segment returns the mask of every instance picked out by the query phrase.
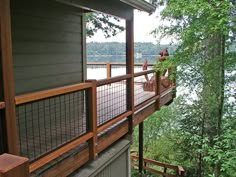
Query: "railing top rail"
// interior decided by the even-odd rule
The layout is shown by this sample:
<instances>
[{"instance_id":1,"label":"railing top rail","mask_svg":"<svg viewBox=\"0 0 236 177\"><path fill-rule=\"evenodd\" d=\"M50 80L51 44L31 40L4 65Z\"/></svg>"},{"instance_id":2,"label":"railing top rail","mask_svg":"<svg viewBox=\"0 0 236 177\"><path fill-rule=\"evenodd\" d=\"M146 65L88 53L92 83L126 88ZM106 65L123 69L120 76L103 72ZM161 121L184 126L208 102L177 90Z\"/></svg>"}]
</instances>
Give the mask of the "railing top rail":
<instances>
[{"instance_id":1,"label":"railing top rail","mask_svg":"<svg viewBox=\"0 0 236 177\"><path fill-rule=\"evenodd\" d=\"M143 161L151 164L160 166L166 168L175 169L173 170L178 170L180 166L174 165L169 164L158 161L156 161L151 159L143 158ZM139 160L138 159L139 157L135 155L131 155L131 158Z\"/></svg>"},{"instance_id":2,"label":"railing top rail","mask_svg":"<svg viewBox=\"0 0 236 177\"><path fill-rule=\"evenodd\" d=\"M0 102L0 109L6 108L5 107L5 102Z\"/></svg>"},{"instance_id":3,"label":"railing top rail","mask_svg":"<svg viewBox=\"0 0 236 177\"><path fill-rule=\"evenodd\" d=\"M132 75L130 74L126 74L126 75L111 77L113 78L107 78L109 79L105 78L107 79L102 79L97 81L97 86L100 86L113 83L116 82L118 82L132 77Z\"/></svg>"},{"instance_id":4,"label":"railing top rail","mask_svg":"<svg viewBox=\"0 0 236 177\"><path fill-rule=\"evenodd\" d=\"M87 62L87 65L106 65L108 63L112 65L126 65L126 63L124 62ZM134 63L134 66L141 66L144 64L142 63ZM147 66L152 66L156 63L148 63Z\"/></svg>"},{"instance_id":5,"label":"railing top rail","mask_svg":"<svg viewBox=\"0 0 236 177\"><path fill-rule=\"evenodd\" d=\"M80 137L75 139L68 143L57 149L56 149L49 154L35 161L30 164L30 172L31 172L37 169L43 165L41 164L45 164L58 157L62 154L67 152L72 149L86 141L92 138L93 136L93 132L88 132Z\"/></svg>"},{"instance_id":6,"label":"railing top rail","mask_svg":"<svg viewBox=\"0 0 236 177\"><path fill-rule=\"evenodd\" d=\"M165 177L179 177L177 175L171 174L164 172L162 172L158 170L145 166L143 168L148 171L149 171L153 173L159 174Z\"/></svg>"},{"instance_id":7,"label":"railing top rail","mask_svg":"<svg viewBox=\"0 0 236 177\"><path fill-rule=\"evenodd\" d=\"M143 76L141 75L149 74L154 72L154 70L146 70L144 71L136 72L134 73L134 77Z\"/></svg>"},{"instance_id":8,"label":"railing top rail","mask_svg":"<svg viewBox=\"0 0 236 177\"><path fill-rule=\"evenodd\" d=\"M17 96L15 96L15 101L16 105L17 105L21 104L38 100L42 99L59 95L72 92L75 91L83 90L92 87L92 83L88 83L90 82L86 83L83 83L75 84L67 86L64 86L56 88L46 90L30 93Z\"/></svg>"},{"instance_id":9,"label":"railing top rail","mask_svg":"<svg viewBox=\"0 0 236 177\"><path fill-rule=\"evenodd\" d=\"M106 62L87 62L87 65L106 65L108 63Z\"/></svg>"}]
</instances>

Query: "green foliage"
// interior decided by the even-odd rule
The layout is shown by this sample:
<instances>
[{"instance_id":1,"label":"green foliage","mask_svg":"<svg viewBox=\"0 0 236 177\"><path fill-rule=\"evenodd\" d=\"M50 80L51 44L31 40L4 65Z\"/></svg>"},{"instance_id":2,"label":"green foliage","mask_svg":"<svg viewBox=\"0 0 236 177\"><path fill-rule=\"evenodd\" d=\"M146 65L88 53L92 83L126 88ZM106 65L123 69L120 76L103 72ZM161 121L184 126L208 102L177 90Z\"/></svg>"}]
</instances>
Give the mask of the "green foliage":
<instances>
[{"instance_id":1,"label":"green foliage","mask_svg":"<svg viewBox=\"0 0 236 177\"><path fill-rule=\"evenodd\" d=\"M89 42L91 43L87 43L87 54L90 55L124 55L126 54L125 47L126 44L121 42L101 42L103 43L97 42ZM135 42L134 45L134 52L136 53L140 53L143 55L154 55L154 56L158 55L158 51L159 51L164 48L168 48L170 55L172 55L175 49L175 46L160 45L154 44L150 42Z\"/></svg>"},{"instance_id":2,"label":"green foliage","mask_svg":"<svg viewBox=\"0 0 236 177\"><path fill-rule=\"evenodd\" d=\"M222 174L221 177L230 177L233 175L231 174L236 174L236 130L230 129L228 129L224 134L219 137L218 136L214 137L213 142L213 146L210 146L207 144L206 143L204 149L205 147L206 154L204 158L204 159L209 165L215 164L220 162L221 165L220 170Z\"/></svg>"},{"instance_id":3,"label":"green foliage","mask_svg":"<svg viewBox=\"0 0 236 177\"><path fill-rule=\"evenodd\" d=\"M106 38L108 38L117 34L125 30L125 29L122 25L118 24L120 23L120 19L116 17L110 16L105 14L97 13L93 12L95 13L87 13L86 16L86 20L87 24L86 28L87 34L88 37L92 37L98 30L101 30Z\"/></svg>"},{"instance_id":4,"label":"green foliage","mask_svg":"<svg viewBox=\"0 0 236 177\"><path fill-rule=\"evenodd\" d=\"M171 73L168 73L168 77L171 81L172 80L176 78L176 69L175 64L173 60L173 57L169 56L165 58L167 59L163 61L156 60L156 62L153 68L155 71L156 72L160 71L161 72L162 72L168 68L171 69Z\"/></svg>"},{"instance_id":5,"label":"green foliage","mask_svg":"<svg viewBox=\"0 0 236 177\"><path fill-rule=\"evenodd\" d=\"M87 54L88 56L95 55L125 55L125 43L113 42L101 42L103 43L95 42L89 42L91 43L87 43Z\"/></svg>"},{"instance_id":6,"label":"green foliage","mask_svg":"<svg viewBox=\"0 0 236 177\"><path fill-rule=\"evenodd\" d=\"M145 153L151 158L157 158L163 161L179 164L184 166L185 170L185 175L189 177L200 177L211 176L218 177L222 176L227 177L236 175L235 168L236 164L235 153L236 146L235 133L236 128L235 83L236 55L234 50L229 50L225 54L226 48L231 48L235 42L236 5L235 1L225 0L226 1L216 0L207 1L205 0L192 0L188 1L172 0L166 0L164 9L161 17L171 23L154 30L153 33L158 32L165 36L171 36L176 38L179 42L177 49L173 56L165 61L158 63L156 70L162 70L172 65L177 65L177 90L184 90L181 94L183 98L179 98L170 109L163 109L152 118L152 122L145 122L145 127L157 126L154 133L147 128L148 134L146 142L151 146L145 144L147 150ZM174 122L169 126L165 126L170 120ZM169 119L163 119L161 115L165 115ZM165 1L155 1L162 4Z\"/></svg>"},{"instance_id":7,"label":"green foliage","mask_svg":"<svg viewBox=\"0 0 236 177\"><path fill-rule=\"evenodd\" d=\"M125 62L126 48L126 44L121 42L101 42L103 43L97 42L89 42L91 43L87 43L87 49L88 61L95 61L99 56L99 61L107 61L105 57L104 56L110 57L109 56L114 58L113 61L118 62ZM159 51L164 48L168 48L170 55L172 55L175 49L175 46L160 45L154 44L150 42L135 42L134 45L134 53L137 54L137 53L142 54L142 58L135 58L135 62L143 62L144 58L147 58L149 63L155 63ZM115 60L115 56L117 56L117 60Z\"/></svg>"}]
</instances>

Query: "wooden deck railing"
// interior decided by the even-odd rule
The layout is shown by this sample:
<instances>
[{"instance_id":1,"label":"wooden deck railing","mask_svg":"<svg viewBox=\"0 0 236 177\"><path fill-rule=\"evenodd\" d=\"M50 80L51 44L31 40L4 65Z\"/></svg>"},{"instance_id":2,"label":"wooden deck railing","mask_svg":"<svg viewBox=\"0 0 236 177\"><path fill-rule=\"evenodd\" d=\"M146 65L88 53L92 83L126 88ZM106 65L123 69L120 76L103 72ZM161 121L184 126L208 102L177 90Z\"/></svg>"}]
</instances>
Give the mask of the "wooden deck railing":
<instances>
[{"instance_id":1,"label":"wooden deck railing","mask_svg":"<svg viewBox=\"0 0 236 177\"><path fill-rule=\"evenodd\" d=\"M143 164L144 164L143 168L146 172L147 171L151 172L155 174L159 174L163 176L164 177L182 177L184 173L184 170L182 166L173 165L150 159L146 158L143 158ZM134 166L138 166L140 165L136 162L139 160L139 157L135 155L131 155L132 163L130 163ZM162 170L159 169L162 168ZM170 171L172 172L169 172Z\"/></svg>"},{"instance_id":2,"label":"wooden deck railing","mask_svg":"<svg viewBox=\"0 0 236 177\"><path fill-rule=\"evenodd\" d=\"M87 62L87 68L90 69L90 68L97 69L105 69L105 75L103 76L104 80L106 78L110 78L116 76L115 71L117 69L122 69L123 67L124 71L125 72L119 72L118 75L125 75L126 63L122 62ZM135 63L134 66L134 68L136 68L140 70L141 71L143 63ZM152 62L151 64L147 64L149 70L150 69L152 68L154 64ZM98 79L96 78L90 78L93 79Z\"/></svg>"},{"instance_id":3,"label":"wooden deck railing","mask_svg":"<svg viewBox=\"0 0 236 177\"><path fill-rule=\"evenodd\" d=\"M131 115L132 111L127 108L127 105L130 100L128 99L126 94L127 92L127 79L131 78L131 74L126 74L128 75L118 76L106 79L98 80L96 86L97 84L97 111L98 129L98 133L99 133L110 127L125 118Z\"/></svg>"},{"instance_id":4,"label":"wooden deck railing","mask_svg":"<svg viewBox=\"0 0 236 177\"><path fill-rule=\"evenodd\" d=\"M42 91L21 95L15 97L17 116L20 152L22 156L26 156L31 159L30 171L34 170L74 148L79 145L87 141L89 142L89 153L90 159L95 159L96 154L95 150L97 133L96 132L96 115L94 112L96 105L94 102L96 98L96 82L91 81L89 82L83 83ZM84 96L87 97L86 103L88 106L86 111L84 107ZM80 121L77 117L81 116ZM81 115L78 115L79 110Z\"/></svg>"},{"instance_id":5,"label":"wooden deck railing","mask_svg":"<svg viewBox=\"0 0 236 177\"><path fill-rule=\"evenodd\" d=\"M161 99L160 90L160 80L156 79L155 89L152 91L145 92L143 88L143 84L147 75L156 75L156 78L160 78L159 73L155 74L153 70L136 72L134 75L134 95L129 95L129 82L132 77L131 73L99 80L89 80L84 83L82 83L21 95L15 96L18 138L20 155L30 158L30 173L44 165L75 148L82 144L88 147L80 152L83 158L77 165L71 164L69 165L77 167L91 159L95 159L97 154L124 135L128 133L137 124L144 119L145 114L140 113L137 120L134 120L134 111L137 112L145 106L155 102L154 107L149 108L148 114L160 108ZM108 129L112 129L114 133L98 137L101 134ZM0 109L4 109L5 105L4 102L0 102ZM134 104L135 109L133 111L128 105ZM112 68L111 63L107 68ZM115 64L123 66L126 64ZM131 99L134 98L134 103ZM69 171L64 173L69 174ZM142 64L136 65L141 66Z\"/></svg>"}]
</instances>

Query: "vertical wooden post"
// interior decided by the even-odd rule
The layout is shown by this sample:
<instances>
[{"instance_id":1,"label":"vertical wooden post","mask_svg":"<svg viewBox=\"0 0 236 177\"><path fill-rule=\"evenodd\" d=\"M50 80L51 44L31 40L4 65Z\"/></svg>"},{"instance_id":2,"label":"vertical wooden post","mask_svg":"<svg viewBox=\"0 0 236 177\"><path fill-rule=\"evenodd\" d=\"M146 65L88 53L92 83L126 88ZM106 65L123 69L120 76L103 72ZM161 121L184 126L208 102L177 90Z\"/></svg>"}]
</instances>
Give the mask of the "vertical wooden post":
<instances>
[{"instance_id":1,"label":"vertical wooden post","mask_svg":"<svg viewBox=\"0 0 236 177\"><path fill-rule=\"evenodd\" d=\"M142 173L143 169L143 130L144 126L143 124L145 123L141 122L139 125L139 173Z\"/></svg>"},{"instance_id":2,"label":"vertical wooden post","mask_svg":"<svg viewBox=\"0 0 236 177\"><path fill-rule=\"evenodd\" d=\"M156 110L159 110L160 108L160 99L161 95L160 91L161 85L161 75L159 70L158 72L156 72L155 78L156 76L155 90L156 95L159 95L158 99L156 101L156 105L155 103Z\"/></svg>"},{"instance_id":3,"label":"vertical wooden post","mask_svg":"<svg viewBox=\"0 0 236 177\"><path fill-rule=\"evenodd\" d=\"M1 44L1 20L0 22L0 101L3 102L4 102L4 98L3 85L3 74L2 67L3 69L2 60L1 57L2 59L2 54L1 49L2 51L1 47L2 49Z\"/></svg>"},{"instance_id":4,"label":"vertical wooden post","mask_svg":"<svg viewBox=\"0 0 236 177\"><path fill-rule=\"evenodd\" d=\"M107 74L107 78L111 78L111 63L110 62L106 62L106 68Z\"/></svg>"},{"instance_id":5,"label":"vertical wooden post","mask_svg":"<svg viewBox=\"0 0 236 177\"><path fill-rule=\"evenodd\" d=\"M90 88L87 92L87 98L88 104L85 105L88 105L87 116L88 114L88 126L89 132L93 132L93 136L89 142L89 149L90 159L96 160L97 146L97 102L96 85L96 80L88 80L85 82L91 82L92 84L92 88Z\"/></svg>"},{"instance_id":6,"label":"vertical wooden post","mask_svg":"<svg viewBox=\"0 0 236 177\"><path fill-rule=\"evenodd\" d=\"M144 167L147 167L147 162L144 162ZM146 174L146 169L144 169L144 174Z\"/></svg>"},{"instance_id":7,"label":"vertical wooden post","mask_svg":"<svg viewBox=\"0 0 236 177\"><path fill-rule=\"evenodd\" d=\"M28 177L30 176L29 171L29 166L28 159L26 158L13 155L7 154L3 154L1 155L0 156L0 177Z\"/></svg>"},{"instance_id":8,"label":"vertical wooden post","mask_svg":"<svg viewBox=\"0 0 236 177\"><path fill-rule=\"evenodd\" d=\"M126 20L126 72L127 74L131 74L131 78L127 80L127 109L132 111L133 113L128 117L129 119L129 133L132 134L133 128L134 107L134 35L133 14L133 10L131 16L132 16L131 20Z\"/></svg>"},{"instance_id":9,"label":"vertical wooden post","mask_svg":"<svg viewBox=\"0 0 236 177\"><path fill-rule=\"evenodd\" d=\"M166 173L167 172L167 168L165 167L164 166L164 171L162 172ZM167 176L165 175L164 173L163 177Z\"/></svg>"},{"instance_id":10,"label":"vertical wooden post","mask_svg":"<svg viewBox=\"0 0 236 177\"><path fill-rule=\"evenodd\" d=\"M13 71L12 50L11 30L10 9L10 4L9 0L0 0L0 24L1 52L2 71L3 81L3 87L5 106L6 124L7 130L8 152L12 154L18 155L17 140L17 136L16 117L14 96L14 86Z\"/></svg>"},{"instance_id":11,"label":"vertical wooden post","mask_svg":"<svg viewBox=\"0 0 236 177\"><path fill-rule=\"evenodd\" d=\"M80 23L82 23L81 27L82 25L81 31L82 31L81 35L82 39L82 46L81 44L82 51L82 55L83 61L82 59L83 71L83 80L84 82L87 78L87 60L85 60L86 56L86 34L87 36L86 28L86 23L87 19L86 18L86 14L84 13L82 13L82 17L81 18L82 22Z\"/></svg>"},{"instance_id":12,"label":"vertical wooden post","mask_svg":"<svg viewBox=\"0 0 236 177\"><path fill-rule=\"evenodd\" d=\"M172 71L171 69L172 75L174 72L174 78L172 83L174 84L171 86L175 86L175 88L173 94L173 98L177 97L176 96L176 78L177 66L173 66Z\"/></svg>"}]
</instances>

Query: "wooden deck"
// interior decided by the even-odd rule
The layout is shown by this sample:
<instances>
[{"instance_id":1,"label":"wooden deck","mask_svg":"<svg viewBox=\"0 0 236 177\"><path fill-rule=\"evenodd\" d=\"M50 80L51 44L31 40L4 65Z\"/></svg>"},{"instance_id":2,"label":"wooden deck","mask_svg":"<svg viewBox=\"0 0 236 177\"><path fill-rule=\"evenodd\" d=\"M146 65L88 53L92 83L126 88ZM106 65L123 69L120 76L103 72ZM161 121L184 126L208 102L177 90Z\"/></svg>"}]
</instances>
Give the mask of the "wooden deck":
<instances>
[{"instance_id":1,"label":"wooden deck","mask_svg":"<svg viewBox=\"0 0 236 177\"><path fill-rule=\"evenodd\" d=\"M79 101L76 97L71 101L65 96L62 98L57 98L17 107L17 112L18 128L20 151L21 155L30 159L34 160L52 150L61 146L77 137L86 133L88 129L88 123L86 120L86 103L84 102L84 108L79 109L75 107ZM126 112L127 110L127 93L123 83L116 83L109 85L105 85L105 87L97 87L97 127ZM135 84L135 94L134 99L135 105L138 105L143 102L150 99L155 96L155 92L143 91L142 84ZM163 100L163 104L170 99L172 99L171 95L170 98ZM65 101L63 105L58 102L62 99ZM167 94L164 91L163 96ZM66 106L70 104L70 108ZM111 129L113 125L108 128Z\"/></svg>"},{"instance_id":2,"label":"wooden deck","mask_svg":"<svg viewBox=\"0 0 236 177\"><path fill-rule=\"evenodd\" d=\"M130 95L128 81L133 77L130 75L125 75L99 81L90 81L83 83L42 91L21 95L15 97L16 109L16 114L18 141L18 148L20 152L20 156L26 157L30 159L30 172L38 173L37 171L51 164L50 170L47 172L48 176L53 175L50 173L56 170L58 174L63 173L64 176L69 175L69 171L77 168L84 164L90 159L96 158L96 154L101 152L125 135L132 133L132 128L144 121L149 115L158 110L161 106L170 103L174 97L173 89L176 87L171 86L160 94L160 88L153 89L156 91L146 91L143 87L143 83L139 81L133 84L134 91L133 95ZM87 145L84 149L77 152L73 151L73 155L68 152L76 148L83 144ZM135 75L136 79L142 79L143 76L152 71L146 71ZM74 163L69 163L65 166L68 161L72 162L72 160L80 161L75 165ZM1 101L1 109L5 109L5 103ZM69 168L64 173L60 168ZM66 157L62 161L62 155ZM56 159L57 163L52 164ZM129 106L127 105L133 105L133 108ZM157 86L160 81L157 81Z\"/></svg>"}]
</instances>

